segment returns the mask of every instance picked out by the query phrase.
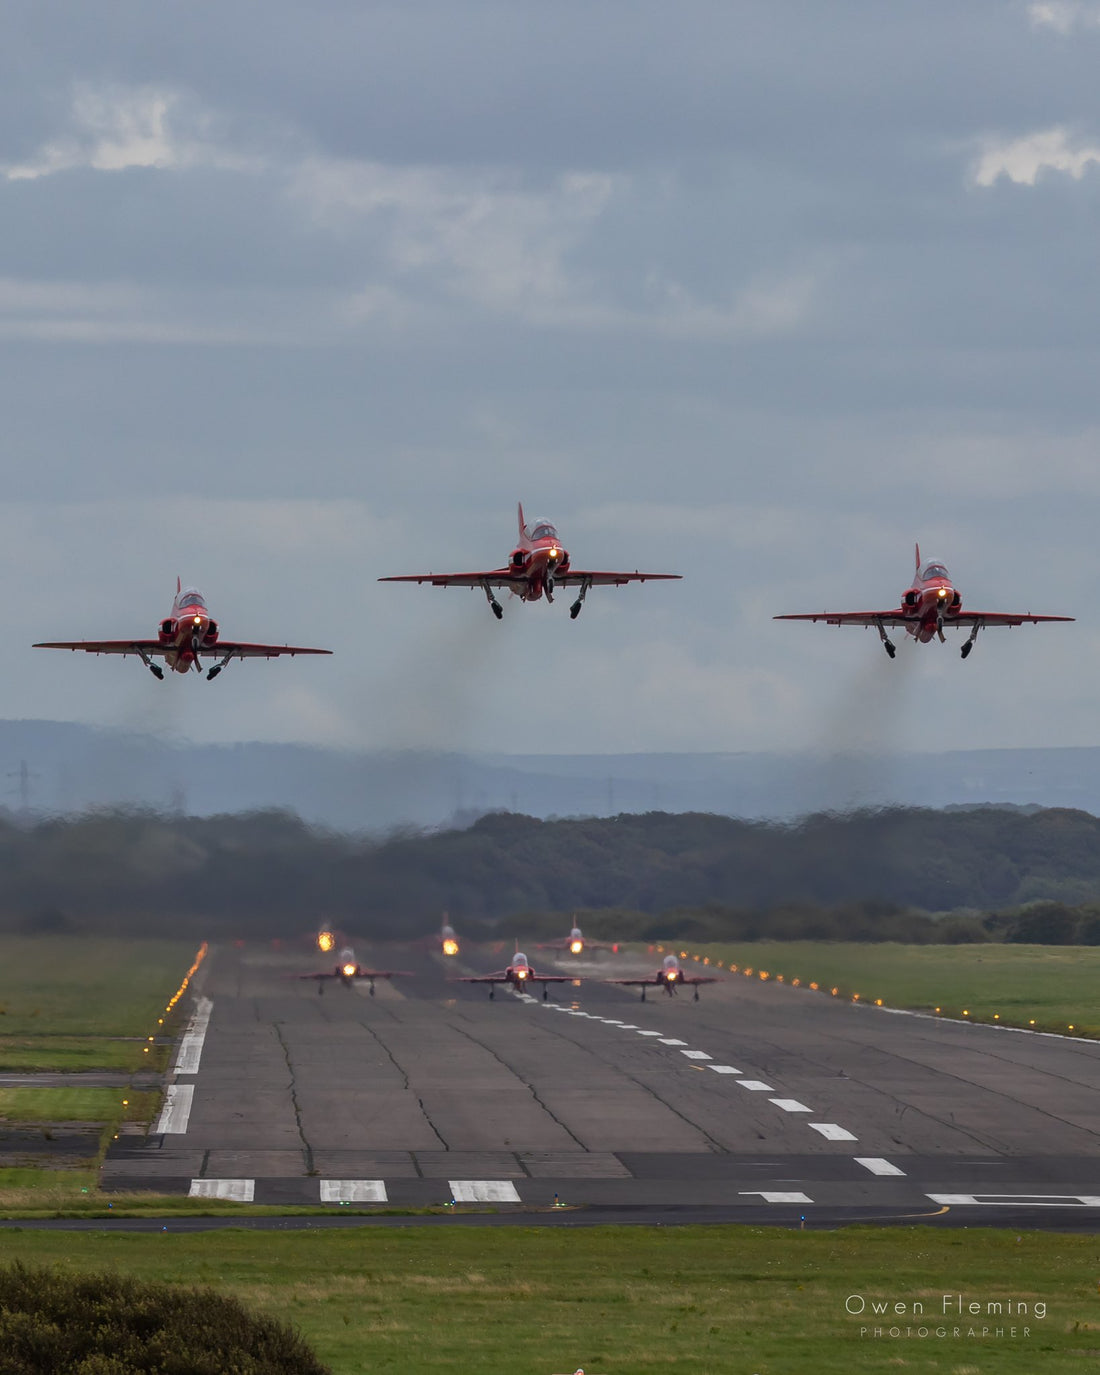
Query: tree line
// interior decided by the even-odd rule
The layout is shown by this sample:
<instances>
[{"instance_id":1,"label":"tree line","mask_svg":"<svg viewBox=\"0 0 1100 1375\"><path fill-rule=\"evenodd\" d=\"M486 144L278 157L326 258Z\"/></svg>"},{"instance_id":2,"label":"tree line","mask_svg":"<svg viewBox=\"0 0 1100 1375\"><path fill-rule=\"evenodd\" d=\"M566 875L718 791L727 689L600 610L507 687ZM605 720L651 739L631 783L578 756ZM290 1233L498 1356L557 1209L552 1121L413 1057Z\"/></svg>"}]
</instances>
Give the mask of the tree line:
<instances>
[{"instance_id":1,"label":"tree line","mask_svg":"<svg viewBox=\"0 0 1100 1375\"><path fill-rule=\"evenodd\" d=\"M291 813L272 811L204 818L165 816L142 810L114 810L30 821L0 812L0 928L259 937L292 936L324 922L377 938L415 937L437 930L443 910L469 935L508 935L520 922L530 935L556 934L573 913L584 913L610 936L685 935L693 938L1016 939L1018 929L1043 930L1047 939L1092 940L1100 907L1100 820L1084 812L1062 809L1024 811L992 807L949 811L903 808L811 816L792 826L703 814L633 813L612 818L541 820L509 813L488 814L462 830L397 833L384 840L311 828Z\"/></svg>"}]
</instances>

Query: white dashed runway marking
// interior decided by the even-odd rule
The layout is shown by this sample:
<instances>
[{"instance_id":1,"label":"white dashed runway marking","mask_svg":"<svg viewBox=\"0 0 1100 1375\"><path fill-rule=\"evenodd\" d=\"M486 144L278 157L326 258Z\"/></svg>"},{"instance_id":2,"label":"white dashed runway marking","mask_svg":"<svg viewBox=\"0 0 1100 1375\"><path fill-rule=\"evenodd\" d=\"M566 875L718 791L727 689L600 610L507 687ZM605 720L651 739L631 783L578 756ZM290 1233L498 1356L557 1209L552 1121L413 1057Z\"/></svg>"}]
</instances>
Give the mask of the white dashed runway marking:
<instances>
[{"instance_id":1,"label":"white dashed runway marking","mask_svg":"<svg viewBox=\"0 0 1100 1375\"><path fill-rule=\"evenodd\" d=\"M684 1046L688 1043L682 1040L673 1038L660 1038L660 1044L671 1046L680 1047Z\"/></svg>"},{"instance_id":2,"label":"white dashed runway marking","mask_svg":"<svg viewBox=\"0 0 1100 1375\"><path fill-rule=\"evenodd\" d=\"M320 1180L320 1202L325 1203L384 1203L389 1200L384 1180Z\"/></svg>"},{"instance_id":3,"label":"white dashed runway marking","mask_svg":"<svg viewBox=\"0 0 1100 1375\"><path fill-rule=\"evenodd\" d=\"M741 1078L737 1081L740 1086L750 1091L761 1091L771 1093L775 1091L773 1087L761 1081Z\"/></svg>"},{"instance_id":4,"label":"white dashed runway marking","mask_svg":"<svg viewBox=\"0 0 1100 1375\"><path fill-rule=\"evenodd\" d=\"M797 1100L782 1098L773 1098L768 1100L785 1112L794 1113L807 1113L812 1110Z\"/></svg>"},{"instance_id":5,"label":"white dashed runway marking","mask_svg":"<svg viewBox=\"0 0 1100 1375\"><path fill-rule=\"evenodd\" d=\"M765 1191L739 1191L741 1196L758 1196L764 1201L770 1203L812 1203L813 1199L801 1192Z\"/></svg>"},{"instance_id":6,"label":"white dashed runway marking","mask_svg":"<svg viewBox=\"0 0 1100 1375\"><path fill-rule=\"evenodd\" d=\"M723 1075L740 1075L742 1071L734 1067L728 1065L711 1063L706 1067L716 1073Z\"/></svg>"},{"instance_id":7,"label":"white dashed runway marking","mask_svg":"<svg viewBox=\"0 0 1100 1375\"><path fill-rule=\"evenodd\" d=\"M255 1179L192 1179L188 1196L199 1198L217 1198L250 1203L254 1200Z\"/></svg>"},{"instance_id":8,"label":"white dashed runway marking","mask_svg":"<svg viewBox=\"0 0 1100 1375\"><path fill-rule=\"evenodd\" d=\"M194 1092L194 1084L173 1084L166 1089L165 1100L155 1129L156 1133L179 1134L186 1133Z\"/></svg>"},{"instance_id":9,"label":"white dashed runway marking","mask_svg":"<svg viewBox=\"0 0 1100 1375\"><path fill-rule=\"evenodd\" d=\"M704 1052L695 1050L685 1049L679 1052L689 1059L699 1061L710 1061L712 1057L708 1054Z\"/></svg>"},{"instance_id":10,"label":"white dashed runway marking","mask_svg":"<svg viewBox=\"0 0 1100 1375\"><path fill-rule=\"evenodd\" d=\"M905 1172L883 1158L854 1157L855 1162L877 1176L905 1176Z\"/></svg>"},{"instance_id":11,"label":"white dashed runway marking","mask_svg":"<svg viewBox=\"0 0 1100 1375\"><path fill-rule=\"evenodd\" d=\"M964 1194L926 1194L930 1200L944 1206L993 1206L998 1207L1009 1205L1028 1207L1079 1207L1100 1208L1100 1196L1088 1195L1071 1196L1067 1195L1019 1195L987 1194L982 1195Z\"/></svg>"},{"instance_id":12,"label":"white dashed runway marking","mask_svg":"<svg viewBox=\"0 0 1100 1375\"><path fill-rule=\"evenodd\" d=\"M206 1033L213 1005L212 1000L202 996L197 1001L196 1008L181 1040L173 1072L177 1074L197 1074Z\"/></svg>"},{"instance_id":13,"label":"white dashed runway marking","mask_svg":"<svg viewBox=\"0 0 1100 1375\"><path fill-rule=\"evenodd\" d=\"M855 1135L835 1123L809 1123L810 1128L821 1134L825 1139L835 1141L853 1141L858 1139Z\"/></svg>"},{"instance_id":14,"label":"white dashed runway marking","mask_svg":"<svg viewBox=\"0 0 1100 1375\"><path fill-rule=\"evenodd\" d=\"M637 1029L637 1034L646 1037L660 1037L660 1032L658 1031L641 1029Z\"/></svg>"},{"instance_id":15,"label":"white dashed runway marking","mask_svg":"<svg viewBox=\"0 0 1100 1375\"><path fill-rule=\"evenodd\" d=\"M473 1181L451 1180L449 1184L453 1200L457 1202L519 1202L520 1198L514 1184L510 1180L498 1181Z\"/></svg>"}]
</instances>

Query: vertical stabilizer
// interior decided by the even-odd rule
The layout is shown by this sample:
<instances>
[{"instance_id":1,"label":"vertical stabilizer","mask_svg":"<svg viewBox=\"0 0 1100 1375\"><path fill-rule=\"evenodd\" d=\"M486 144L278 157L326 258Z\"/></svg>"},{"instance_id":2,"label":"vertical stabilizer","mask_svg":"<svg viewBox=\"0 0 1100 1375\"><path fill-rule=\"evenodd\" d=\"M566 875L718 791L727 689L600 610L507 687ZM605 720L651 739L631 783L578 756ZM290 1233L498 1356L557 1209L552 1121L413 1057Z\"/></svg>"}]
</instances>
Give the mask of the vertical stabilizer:
<instances>
[{"instance_id":1,"label":"vertical stabilizer","mask_svg":"<svg viewBox=\"0 0 1100 1375\"><path fill-rule=\"evenodd\" d=\"M177 595L178 597L182 590L181 580L178 574L177 579Z\"/></svg>"},{"instance_id":2,"label":"vertical stabilizer","mask_svg":"<svg viewBox=\"0 0 1100 1375\"><path fill-rule=\"evenodd\" d=\"M919 543L915 543L915 571L919 573L921 566L921 560Z\"/></svg>"},{"instance_id":3,"label":"vertical stabilizer","mask_svg":"<svg viewBox=\"0 0 1100 1375\"><path fill-rule=\"evenodd\" d=\"M518 502L518 516L519 536L521 540L525 538L525 522L522 502Z\"/></svg>"}]
</instances>

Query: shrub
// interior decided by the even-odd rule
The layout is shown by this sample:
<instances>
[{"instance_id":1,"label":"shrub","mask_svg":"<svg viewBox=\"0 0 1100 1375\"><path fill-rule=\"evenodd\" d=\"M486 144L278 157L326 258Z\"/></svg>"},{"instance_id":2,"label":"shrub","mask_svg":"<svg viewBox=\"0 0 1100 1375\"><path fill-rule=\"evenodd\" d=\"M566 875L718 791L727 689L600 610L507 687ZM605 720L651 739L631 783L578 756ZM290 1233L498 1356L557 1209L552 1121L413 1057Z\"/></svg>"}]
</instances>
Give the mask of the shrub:
<instances>
[{"instance_id":1,"label":"shrub","mask_svg":"<svg viewBox=\"0 0 1100 1375\"><path fill-rule=\"evenodd\" d=\"M0 1375L259 1375L331 1375L294 1330L275 1319L249 1314L238 1301L212 1290L143 1282L109 1274L65 1274L47 1269L28 1269L17 1263L0 1269Z\"/></svg>"}]
</instances>

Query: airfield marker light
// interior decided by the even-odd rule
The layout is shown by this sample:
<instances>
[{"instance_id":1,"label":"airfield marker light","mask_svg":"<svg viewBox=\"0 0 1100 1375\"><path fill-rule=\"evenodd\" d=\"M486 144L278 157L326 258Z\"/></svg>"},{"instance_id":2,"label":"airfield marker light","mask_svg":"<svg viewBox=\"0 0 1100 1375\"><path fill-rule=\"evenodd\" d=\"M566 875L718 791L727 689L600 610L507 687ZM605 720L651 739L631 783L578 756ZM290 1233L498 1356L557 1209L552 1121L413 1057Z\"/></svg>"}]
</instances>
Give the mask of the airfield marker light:
<instances>
[{"instance_id":1,"label":"airfield marker light","mask_svg":"<svg viewBox=\"0 0 1100 1375\"><path fill-rule=\"evenodd\" d=\"M702 962L705 966L709 966L710 962L709 957L704 957Z\"/></svg>"},{"instance_id":2,"label":"airfield marker light","mask_svg":"<svg viewBox=\"0 0 1100 1375\"><path fill-rule=\"evenodd\" d=\"M879 1007L883 1006L883 1000L880 998L875 999L875 1005Z\"/></svg>"},{"instance_id":3,"label":"airfield marker light","mask_svg":"<svg viewBox=\"0 0 1100 1375\"><path fill-rule=\"evenodd\" d=\"M833 986L830 991L832 996L838 996L838 987Z\"/></svg>"},{"instance_id":4,"label":"airfield marker light","mask_svg":"<svg viewBox=\"0 0 1100 1375\"><path fill-rule=\"evenodd\" d=\"M680 950L680 958L685 959L688 957L688 952L685 950Z\"/></svg>"},{"instance_id":5,"label":"airfield marker light","mask_svg":"<svg viewBox=\"0 0 1100 1375\"><path fill-rule=\"evenodd\" d=\"M999 1021L999 1014L993 1014L993 1018L995 1021Z\"/></svg>"},{"instance_id":6,"label":"airfield marker light","mask_svg":"<svg viewBox=\"0 0 1100 1375\"><path fill-rule=\"evenodd\" d=\"M697 954L696 954L692 956L692 957L695 962L699 962L701 957Z\"/></svg>"},{"instance_id":7,"label":"airfield marker light","mask_svg":"<svg viewBox=\"0 0 1100 1375\"><path fill-rule=\"evenodd\" d=\"M143 1053L149 1053L149 1048L150 1047L147 1046L143 1047Z\"/></svg>"},{"instance_id":8,"label":"airfield marker light","mask_svg":"<svg viewBox=\"0 0 1100 1375\"><path fill-rule=\"evenodd\" d=\"M1029 1024L1029 1025L1033 1026L1037 1023L1035 1023L1035 1019L1030 1019Z\"/></svg>"},{"instance_id":9,"label":"airfield marker light","mask_svg":"<svg viewBox=\"0 0 1100 1375\"><path fill-rule=\"evenodd\" d=\"M1074 1031L1075 1027L1073 1023L1068 1025L1068 1030L1070 1031Z\"/></svg>"},{"instance_id":10,"label":"airfield marker light","mask_svg":"<svg viewBox=\"0 0 1100 1375\"><path fill-rule=\"evenodd\" d=\"M968 1017L969 1015L969 1011L965 1009L961 1012L963 1017Z\"/></svg>"},{"instance_id":11,"label":"airfield marker light","mask_svg":"<svg viewBox=\"0 0 1100 1375\"><path fill-rule=\"evenodd\" d=\"M776 982L780 983L784 983L784 976L781 974L779 974L775 976L776 978Z\"/></svg>"},{"instance_id":12,"label":"airfield marker light","mask_svg":"<svg viewBox=\"0 0 1100 1375\"><path fill-rule=\"evenodd\" d=\"M125 1099L122 1100L122 1105L124 1106L128 1106L129 1104L129 1100Z\"/></svg>"},{"instance_id":13,"label":"airfield marker light","mask_svg":"<svg viewBox=\"0 0 1100 1375\"><path fill-rule=\"evenodd\" d=\"M753 973L752 967L747 967L742 971L746 977L751 977Z\"/></svg>"},{"instance_id":14,"label":"airfield marker light","mask_svg":"<svg viewBox=\"0 0 1100 1375\"><path fill-rule=\"evenodd\" d=\"M759 973L759 977L762 981L766 981L770 978L770 974L766 971L761 970Z\"/></svg>"},{"instance_id":15,"label":"airfield marker light","mask_svg":"<svg viewBox=\"0 0 1100 1375\"><path fill-rule=\"evenodd\" d=\"M856 1002L860 1000L860 995L857 991L857 993L853 993L852 998L852 1002Z\"/></svg>"},{"instance_id":16,"label":"airfield marker light","mask_svg":"<svg viewBox=\"0 0 1100 1375\"><path fill-rule=\"evenodd\" d=\"M791 980L791 984L793 987L797 987L801 986L801 980L797 977Z\"/></svg>"},{"instance_id":17,"label":"airfield marker light","mask_svg":"<svg viewBox=\"0 0 1100 1375\"><path fill-rule=\"evenodd\" d=\"M729 966L730 972L738 972L738 966L731 962Z\"/></svg>"},{"instance_id":18,"label":"airfield marker light","mask_svg":"<svg viewBox=\"0 0 1100 1375\"><path fill-rule=\"evenodd\" d=\"M819 991L819 986L816 982L812 982L808 985L812 991Z\"/></svg>"}]
</instances>

